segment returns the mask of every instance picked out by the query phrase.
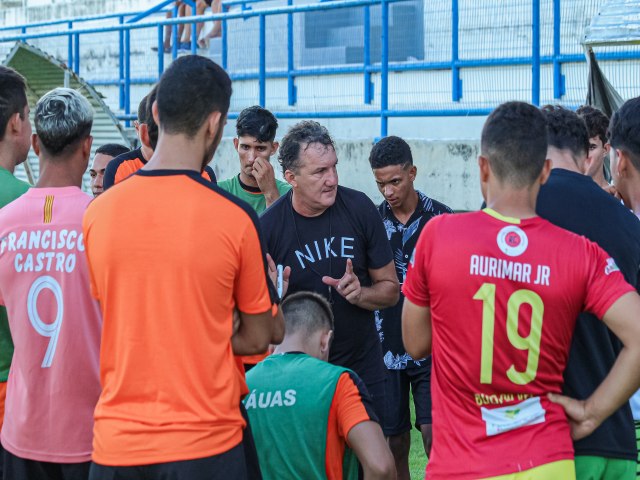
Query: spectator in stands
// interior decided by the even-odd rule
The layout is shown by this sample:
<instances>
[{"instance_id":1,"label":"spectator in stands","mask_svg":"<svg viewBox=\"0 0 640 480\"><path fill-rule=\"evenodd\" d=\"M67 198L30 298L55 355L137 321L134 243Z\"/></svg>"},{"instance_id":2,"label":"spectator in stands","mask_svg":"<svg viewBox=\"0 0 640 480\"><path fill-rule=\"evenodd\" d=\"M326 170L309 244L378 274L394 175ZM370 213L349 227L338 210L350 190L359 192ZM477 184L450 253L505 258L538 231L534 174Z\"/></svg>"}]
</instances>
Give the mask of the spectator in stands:
<instances>
[{"instance_id":1,"label":"spectator in stands","mask_svg":"<svg viewBox=\"0 0 640 480\"><path fill-rule=\"evenodd\" d=\"M129 148L123 145L112 143L103 145L96 150L90 171L90 178L91 176L90 187L95 198L103 192L103 181L106 168L109 162L114 158L129 151Z\"/></svg>"},{"instance_id":2,"label":"spectator in stands","mask_svg":"<svg viewBox=\"0 0 640 480\"><path fill-rule=\"evenodd\" d=\"M591 106L585 105L577 109L577 113L584 121L588 130L589 140L589 149L586 164L585 162L586 174L592 178L597 184L610 193L615 193L615 188L605 179L604 168L604 162L610 150L610 146L607 139L607 129L609 125L609 118L601 111Z\"/></svg>"},{"instance_id":3,"label":"spectator in stands","mask_svg":"<svg viewBox=\"0 0 640 480\"><path fill-rule=\"evenodd\" d=\"M301 291L287 297L282 305L286 332L284 340L274 353L247 374L247 383L251 393L244 401L253 430L264 479L269 480L301 478L310 480L329 478L354 480L358 478L357 458L361 461L365 479L396 479L393 459L376 418L369 395L360 378L350 370L327 363L334 327L331 306L324 297L314 293Z\"/></svg>"},{"instance_id":4,"label":"spectator in stands","mask_svg":"<svg viewBox=\"0 0 640 480\"><path fill-rule=\"evenodd\" d=\"M615 198L608 194L587 176L583 175L589 150L589 134L584 122L574 112L558 106L547 106L542 109L547 122L548 148L547 157L553 163L549 179L540 189L536 209L540 216L565 229L586 237L597 244L610 255L628 283L637 287L639 283L640 247L640 221ZM589 436L574 442L576 479L603 480L612 479L623 480L635 478L637 451L633 420L629 403L625 403ZM622 348L621 342L595 315L582 313L577 321L564 377L564 393L574 398L587 399L610 371ZM621 146L616 138L614 145Z\"/></svg>"},{"instance_id":5,"label":"spectator in stands","mask_svg":"<svg viewBox=\"0 0 640 480\"><path fill-rule=\"evenodd\" d=\"M391 249L382 220L374 204L364 193L339 186L336 166L338 161L333 141L326 128L314 121L304 121L293 126L282 140L279 150L279 158L286 180L293 187L260 216L270 260L270 270L275 278L278 263L283 266L283 291L292 293L302 290L318 292L330 300L336 324L335 337L330 354L330 362L354 370L365 383L373 401L376 415L382 420L385 407L385 391L386 375L379 338L376 332L374 310L394 306L399 298L399 288Z\"/></svg>"},{"instance_id":6,"label":"spectator in stands","mask_svg":"<svg viewBox=\"0 0 640 480\"><path fill-rule=\"evenodd\" d=\"M104 177L103 186L105 190L124 180L144 166L151 158L157 145L158 139L158 126L151 111L156 98L157 87L154 86L150 93L141 100L138 109L138 120L134 124L141 146L129 152L120 155L112 160L107 166ZM216 177L211 167L205 166L202 177L216 184Z\"/></svg>"},{"instance_id":7,"label":"spectator in stands","mask_svg":"<svg viewBox=\"0 0 640 480\"><path fill-rule=\"evenodd\" d=\"M174 26L170 25L165 25L163 44L164 53L171 53L171 45L173 29ZM177 25L177 32L176 37L178 42L177 49L188 49L190 45L183 45L181 39L183 38L185 26L184 24ZM175 1L175 6L177 9L177 17L185 17L187 6L185 2L180 0ZM166 18L169 19L173 18L173 9L166 12ZM157 51L157 47L155 45L151 50Z\"/></svg>"},{"instance_id":8,"label":"spectator in stands","mask_svg":"<svg viewBox=\"0 0 640 480\"><path fill-rule=\"evenodd\" d=\"M394 456L399 480L409 480L409 463L411 420L409 402L412 394L416 415L416 427L421 431L425 452L429 455L432 441L431 416L431 356L415 360L405 351L402 340L401 319L404 296L401 292L399 302L394 306L378 311L376 322L382 344L387 376L385 409L383 430L389 441L389 445ZM385 200L378 206L393 252L396 272L400 286L404 283L409 261L422 231L429 220L438 215L453 212L449 207L414 189L417 168L414 164L410 147L402 138L391 136L381 139L371 150L369 160L378 188Z\"/></svg>"},{"instance_id":9,"label":"spectator in stands","mask_svg":"<svg viewBox=\"0 0 640 480\"><path fill-rule=\"evenodd\" d=\"M92 445L93 413L100 391L98 371L102 322L98 304L91 296L82 229L82 217L92 198L80 189L91 151L93 110L88 100L74 89L57 88L44 95L36 104L34 117L36 130L32 146L40 161L40 174L36 186L0 211L0 299L6 306L15 349L8 383L5 422L0 436L3 447L5 480L86 480L89 472ZM11 238L24 239L14 243Z\"/></svg>"},{"instance_id":10,"label":"spectator in stands","mask_svg":"<svg viewBox=\"0 0 640 480\"><path fill-rule=\"evenodd\" d=\"M207 35L200 39L198 43L201 48L206 48L211 39L221 37L222 33L222 23L219 19L213 22L212 28ZM220 13L222 10L222 0L198 0L197 6L202 10L197 13L200 15L204 13L207 6L210 7L212 14ZM200 35L202 24L200 24L200 30L198 30L198 39Z\"/></svg>"},{"instance_id":11,"label":"spectator in stands","mask_svg":"<svg viewBox=\"0 0 640 480\"><path fill-rule=\"evenodd\" d=\"M29 117L29 108L26 93L26 83L24 78L14 70L0 65L0 209L22 195L29 189L30 185L16 178L13 174L15 167L26 160L30 149L32 129ZM13 351L13 345L10 334L6 310L5 306L0 306L0 430L2 429L7 382ZM3 449L0 443L0 480L2 480L2 465Z\"/></svg>"}]
</instances>

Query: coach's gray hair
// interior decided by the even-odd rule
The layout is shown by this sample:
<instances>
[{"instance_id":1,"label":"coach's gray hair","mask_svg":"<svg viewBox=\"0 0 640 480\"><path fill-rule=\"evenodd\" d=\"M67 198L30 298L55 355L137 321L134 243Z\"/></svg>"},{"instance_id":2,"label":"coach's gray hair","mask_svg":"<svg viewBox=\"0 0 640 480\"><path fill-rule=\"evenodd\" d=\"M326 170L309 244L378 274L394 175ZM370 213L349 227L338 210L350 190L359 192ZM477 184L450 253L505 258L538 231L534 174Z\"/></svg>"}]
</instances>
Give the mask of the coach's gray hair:
<instances>
[{"instance_id":1,"label":"coach's gray hair","mask_svg":"<svg viewBox=\"0 0 640 480\"><path fill-rule=\"evenodd\" d=\"M41 144L50 155L58 155L68 146L87 137L90 133L93 121L93 108L86 98L75 90L67 88L57 88L43 95L35 106L35 128Z\"/></svg>"}]
</instances>

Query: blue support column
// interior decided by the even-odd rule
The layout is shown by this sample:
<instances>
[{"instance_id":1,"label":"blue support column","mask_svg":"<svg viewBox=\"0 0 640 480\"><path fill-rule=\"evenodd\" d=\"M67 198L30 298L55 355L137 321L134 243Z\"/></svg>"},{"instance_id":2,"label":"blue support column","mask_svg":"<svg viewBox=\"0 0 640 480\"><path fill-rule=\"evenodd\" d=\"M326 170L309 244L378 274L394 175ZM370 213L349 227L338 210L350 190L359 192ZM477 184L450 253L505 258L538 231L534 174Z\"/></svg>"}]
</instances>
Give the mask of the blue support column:
<instances>
[{"instance_id":1,"label":"blue support column","mask_svg":"<svg viewBox=\"0 0 640 480\"><path fill-rule=\"evenodd\" d=\"M381 18L382 22L381 51L381 129L380 133L381 137L386 137L388 133L388 111L388 73L389 75L388 66L389 34L389 5L387 0L381 0Z\"/></svg>"},{"instance_id":2,"label":"blue support column","mask_svg":"<svg viewBox=\"0 0 640 480\"><path fill-rule=\"evenodd\" d=\"M371 80L371 73L368 68L371 64L370 45L370 7L365 5L364 9L364 63L363 67L364 71L364 100L365 104L371 104L373 100L373 84Z\"/></svg>"},{"instance_id":3,"label":"blue support column","mask_svg":"<svg viewBox=\"0 0 640 480\"><path fill-rule=\"evenodd\" d=\"M221 22L221 40L222 46L221 44L222 52L222 66L226 71L228 64L228 41L227 34L228 36L227 26L227 22L225 18ZM221 11L225 12L227 9L223 4Z\"/></svg>"},{"instance_id":4,"label":"blue support column","mask_svg":"<svg viewBox=\"0 0 640 480\"><path fill-rule=\"evenodd\" d=\"M159 24L157 28L158 44L158 77L160 77L164 70L164 26Z\"/></svg>"},{"instance_id":5,"label":"blue support column","mask_svg":"<svg viewBox=\"0 0 640 480\"><path fill-rule=\"evenodd\" d=\"M79 75L80 63L80 35L75 33L74 38L74 54L73 71L77 74L75 75Z\"/></svg>"},{"instance_id":6,"label":"blue support column","mask_svg":"<svg viewBox=\"0 0 640 480\"><path fill-rule=\"evenodd\" d=\"M540 88L541 72L540 49L540 0L532 0L532 63L532 103L538 107L540 104Z\"/></svg>"},{"instance_id":7,"label":"blue support column","mask_svg":"<svg viewBox=\"0 0 640 480\"><path fill-rule=\"evenodd\" d=\"M69 69L73 69L73 34L69 34L68 37L68 54L67 65ZM70 32L73 28L73 22L68 22L68 29Z\"/></svg>"},{"instance_id":8,"label":"blue support column","mask_svg":"<svg viewBox=\"0 0 640 480\"><path fill-rule=\"evenodd\" d=\"M172 47L171 51L173 61L177 58L178 48L178 43L180 42L180 38L178 38L178 24L173 24L171 30L172 34ZM174 5L173 12L173 19L178 18L178 7Z\"/></svg>"},{"instance_id":9,"label":"blue support column","mask_svg":"<svg viewBox=\"0 0 640 480\"><path fill-rule=\"evenodd\" d=\"M122 111L124 108L125 101L124 82L124 30L119 30L118 34L119 38L119 99L119 107ZM124 16L119 16L119 23L121 26L124 22Z\"/></svg>"},{"instance_id":10,"label":"blue support column","mask_svg":"<svg viewBox=\"0 0 640 480\"><path fill-rule=\"evenodd\" d=\"M287 14L287 66L288 74L287 78L288 82L288 106L294 106L297 101L297 90L295 84L295 78L292 73L295 67L294 64L294 48L293 25L293 14ZM289 6L293 5L293 0L287 0L287 5Z\"/></svg>"},{"instance_id":11,"label":"blue support column","mask_svg":"<svg viewBox=\"0 0 640 480\"><path fill-rule=\"evenodd\" d=\"M561 38L560 34L561 26L561 0L553 0L553 50L553 70L554 92L554 99L560 99L565 94L564 77L562 73L562 65L559 59L561 52Z\"/></svg>"},{"instance_id":12,"label":"blue support column","mask_svg":"<svg viewBox=\"0 0 640 480\"><path fill-rule=\"evenodd\" d=\"M460 76L460 69L458 65L459 55L459 4L458 0L452 0L452 80L452 101L459 102L462 97L462 82Z\"/></svg>"},{"instance_id":13,"label":"blue support column","mask_svg":"<svg viewBox=\"0 0 640 480\"><path fill-rule=\"evenodd\" d=\"M125 49L125 81L124 85L125 95L125 104L124 109L125 115L129 115L131 111L131 97L130 93L131 81L130 56L130 30L126 30L125 33L124 43ZM126 127L130 127L130 122L128 119L125 123Z\"/></svg>"},{"instance_id":14,"label":"blue support column","mask_svg":"<svg viewBox=\"0 0 640 480\"><path fill-rule=\"evenodd\" d=\"M264 107L266 103L266 31L266 23L265 15L259 15L259 22L260 27L259 34L259 102L260 106Z\"/></svg>"}]
</instances>

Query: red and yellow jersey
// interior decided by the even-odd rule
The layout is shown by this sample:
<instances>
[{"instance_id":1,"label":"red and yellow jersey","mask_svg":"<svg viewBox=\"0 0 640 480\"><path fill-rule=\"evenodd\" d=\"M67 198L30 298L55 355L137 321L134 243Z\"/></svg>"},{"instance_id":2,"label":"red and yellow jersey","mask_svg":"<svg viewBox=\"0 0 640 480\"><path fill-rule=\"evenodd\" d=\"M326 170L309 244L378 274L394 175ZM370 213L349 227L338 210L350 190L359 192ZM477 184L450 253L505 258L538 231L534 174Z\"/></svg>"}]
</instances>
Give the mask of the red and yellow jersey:
<instances>
[{"instance_id":1,"label":"red and yellow jersey","mask_svg":"<svg viewBox=\"0 0 640 480\"><path fill-rule=\"evenodd\" d=\"M89 205L83 223L93 293L100 302L104 320L100 358L100 377L102 392L95 411L93 460L99 464L123 466L151 464L207 457L225 452L240 443L244 424L239 408L241 396L246 392L244 375L232 351L233 308L248 314L259 314L272 310L272 298L256 215L249 206L203 179L198 172L175 170L140 170L120 186L104 193ZM217 221L204 221L214 212Z\"/></svg>"},{"instance_id":2,"label":"red and yellow jersey","mask_svg":"<svg viewBox=\"0 0 640 480\"><path fill-rule=\"evenodd\" d=\"M614 261L594 243L557 227L538 217L522 220L507 218L487 209L481 212L440 216L430 221L418 241L403 289L406 298L416 305L430 307L433 339L432 395L433 407L433 447L426 478L436 477L464 479L490 477L524 470L554 461L574 458L567 419L561 407L548 401L546 396L550 391L559 394L577 315L586 309L601 318L616 300L634 289L625 282Z\"/></svg>"}]
</instances>

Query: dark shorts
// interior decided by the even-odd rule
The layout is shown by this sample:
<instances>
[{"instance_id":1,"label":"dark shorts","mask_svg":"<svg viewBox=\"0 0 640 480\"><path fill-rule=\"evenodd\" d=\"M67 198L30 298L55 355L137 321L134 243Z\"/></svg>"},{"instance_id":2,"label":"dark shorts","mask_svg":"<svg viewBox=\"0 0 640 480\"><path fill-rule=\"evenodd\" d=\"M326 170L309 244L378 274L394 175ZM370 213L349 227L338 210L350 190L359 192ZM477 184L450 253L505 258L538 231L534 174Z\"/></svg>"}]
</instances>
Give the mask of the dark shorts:
<instances>
[{"instance_id":1,"label":"dark shorts","mask_svg":"<svg viewBox=\"0 0 640 480\"><path fill-rule=\"evenodd\" d=\"M385 379L380 381L371 383L365 384L367 390L371 398L373 406L374 412L381 427L384 425L385 419L385 409L387 394L387 381Z\"/></svg>"},{"instance_id":2,"label":"dark shorts","mask_svg":"<svg viewBox=\"0 0 640 480\"><path fill-rule=\"evenodd\" d=\"M224 480L229 479L252 480L247 473L243 444L242 443L226 452L214 456L198 459L163 463L143 466L121 467L103 466L95 463L91 463L90 480Z\"/></svg>"},{"instance_id":3,"label":"dark shorts","mask_svg":"<svg viewBox=\"0 0 640 480\"><path fill-rule=\"evenodd\" d=\"M56 463L46 462L24 459L16 456L5 450L2 451L4 475L4 480L87 480L89 475L90 462L76 463L71 464L67 463Z\"/></svg>"},{"instance_id":4,"label":"dark shorts","mask_svg":"<svg viewBox=\"0 0 640 480\"><path fill-rule=\"evenodd\" d=\"M432 423L431 414L431 391L430 387L431 365L431 357L421 363L421 366L417 366L411 361L405 370L387 370L386 398L383 431L386 436L395 436L411 431L410 406L410 391L412 391L416 415L415 427L419 429L421 425L427 425Z\"/></svg>"},{"instance_id":5,"label":"dark shorts","mask_svg":"<svg viewBox=\"0 0 640 480\"><path fill-rule=\"evenodd\" d=\"M247 412L243 403L240 403L240 409L241 413L247 425L243 432L243 436L242 443L246 460L247 478L250 480L262 480L261 467L260 469L259 459Z\"/></svg>"}]
</instances>

